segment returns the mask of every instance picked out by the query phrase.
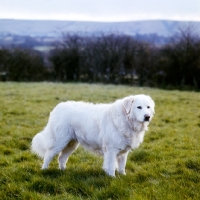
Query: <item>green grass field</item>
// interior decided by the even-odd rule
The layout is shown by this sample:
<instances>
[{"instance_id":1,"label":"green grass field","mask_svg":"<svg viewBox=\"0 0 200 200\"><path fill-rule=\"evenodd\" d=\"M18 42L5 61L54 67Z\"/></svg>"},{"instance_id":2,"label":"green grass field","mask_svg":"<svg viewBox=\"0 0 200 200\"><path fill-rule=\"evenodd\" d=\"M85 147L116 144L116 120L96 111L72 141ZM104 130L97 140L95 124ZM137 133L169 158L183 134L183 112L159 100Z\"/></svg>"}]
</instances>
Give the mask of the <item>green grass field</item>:
<instances>
[{"instance_id":1,"label":"green grass field","mask_svg":"<svg viewBox=\"0 0 200 200\"><path fill-rule=\"evenodd\" d=\"M33 83L7 83L0 83L0 199L4 200L9 199L23 199L27 200L44 199L68 199L96 199L100 200L123 199L146 200L200 200L200 93L192 92L170 91L155 89L123 86L87 84ZM66 171L63 172L58 169L57 158L52 161L48 170L41 171L41 166L42 160L30 152L30 144L32 139L35 134L43 129L47 122L49 113L59 102L69 100L79 100L95 102L110 102L128 95L142 93L150 95L155 101L156 105L156 113L145 136L144 142L137 150L133 150L129 155L126 170L127 176L117 174L116 178L109 177L101 170L103 159L85 150L81 146L69 159Z\"/></svg>"}]
</instances>

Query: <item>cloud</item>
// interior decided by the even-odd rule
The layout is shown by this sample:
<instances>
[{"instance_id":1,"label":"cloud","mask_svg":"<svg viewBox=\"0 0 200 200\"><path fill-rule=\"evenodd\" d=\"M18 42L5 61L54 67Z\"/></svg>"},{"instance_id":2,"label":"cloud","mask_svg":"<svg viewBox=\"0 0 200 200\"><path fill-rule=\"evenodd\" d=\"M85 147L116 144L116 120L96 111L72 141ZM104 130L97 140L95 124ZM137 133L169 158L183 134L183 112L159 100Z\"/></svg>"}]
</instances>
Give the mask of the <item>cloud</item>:
<instances>
[{"instance_id":1,"label":"cloud","mask_svg":"<svg viewBox=\"0 0 200 200\"><path fill-rule=\"evenodd\" d=\"M170 1L162 0L100 0L56 0L36 0L32 1L22 0L1 0L0 13L0 18L12 18L35 19L79 20L100 21L129 21L133 20L156 19L199 20L200 22L200 0L168 0Z\"/></svg>"}]
</instances>

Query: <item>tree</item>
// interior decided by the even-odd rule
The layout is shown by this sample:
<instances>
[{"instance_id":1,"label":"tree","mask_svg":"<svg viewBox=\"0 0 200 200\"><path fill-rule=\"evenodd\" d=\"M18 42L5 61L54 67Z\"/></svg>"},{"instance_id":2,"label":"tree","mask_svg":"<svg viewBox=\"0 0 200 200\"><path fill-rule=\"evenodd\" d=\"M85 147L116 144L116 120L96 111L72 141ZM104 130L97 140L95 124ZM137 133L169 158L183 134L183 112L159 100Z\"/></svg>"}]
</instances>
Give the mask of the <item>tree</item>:
<instances>
[{"instance_id":1,"label":"tree","mask_svg":"<svg viewBox=\"0 0 200 200\"><path fill-rule=\"evenodd\" d=\"M45 67L44 66L43 59L37 52L33 51L29 51L24 49L18 48L11 50L9 52L10 55L8 65L8 70L9 80L16 81L37 81L44 80L44 75L46 71Z\"/></svg>"},{"instance_id":2,"label":"tree","mask_svg":"<svg viewBox=\"0 0 200 200\"><path fill-rule=\"evenodd\" d=\"M80 54L82 38L81 37L77 35L63 34L63 40L56 46L55 50L52 51L50 57L50 61L53 63L55 75L57 80L62 81L75 81L79 79L80 58L81 60Z\"/></svg>"},{"instance_id":3,"label":"tree","mask_svg":"<svg viewBox=\"0 0 200 200\"><path fill-rule=\"evenodd\" d=\"M165 79L167 83L176 86L188 86L200 88L200 38L196 35L194 33L190 26L185 29L180 29L178 34L172 37L171 44L168 45L163 48L163 54L167 59L167 64L164 70L166 75Z\"/></svg>"},{"instance_id":4,"label":"tree","mask_svg":"<svg viewBox=\"0 0 200 200\"><path fill-rule=\"evenodd\" d=\"M8 50L9 49L3 48L1 49L0 50L0 72L1 80L5 81L7 79L8 73L8 69L9 65L8 65L10 57L10 54Z\"/></svg>"}]
</instances>

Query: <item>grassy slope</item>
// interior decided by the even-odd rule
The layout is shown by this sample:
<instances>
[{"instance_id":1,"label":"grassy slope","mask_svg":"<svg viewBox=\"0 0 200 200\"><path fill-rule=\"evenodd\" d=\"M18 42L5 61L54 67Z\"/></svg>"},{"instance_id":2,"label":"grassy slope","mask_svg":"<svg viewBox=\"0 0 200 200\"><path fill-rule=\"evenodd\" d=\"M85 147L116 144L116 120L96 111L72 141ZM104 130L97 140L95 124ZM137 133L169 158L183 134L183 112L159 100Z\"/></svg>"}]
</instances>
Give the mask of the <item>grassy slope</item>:
<instances>
[{"instance_id":1,"label":"grassy slope","mask_svg":"<svg viewBox=\"0 0 200 200\"><path fill-rule=\"evenodd\" d=\"M0 195L0 199L101 199L127 199L144 200L157 199L164 200L171 199L175 200L186 199L200 199L200 105L200 94L193 92L167 91L145 88L138 88L121 86L105 85L71 84L37 83L0 83ZM63 172L59 171L56 158L52 162L49 169L44 171L40 170L41 164L41 160L29 152L30 144L32 137L46 125L50 111L57 103L71 99L98 102L111 102L126 95L142 93L150 94L156 103L156 114L145 137L144 143L138 149L131 152L129 156L126 169L128 175L124 176L118 174L116 178L111 178L106 176L101 168L102 162L102 158L87 152L80 147L70 158L67 166L67 170Z\"/></svg>"}]
</instances>

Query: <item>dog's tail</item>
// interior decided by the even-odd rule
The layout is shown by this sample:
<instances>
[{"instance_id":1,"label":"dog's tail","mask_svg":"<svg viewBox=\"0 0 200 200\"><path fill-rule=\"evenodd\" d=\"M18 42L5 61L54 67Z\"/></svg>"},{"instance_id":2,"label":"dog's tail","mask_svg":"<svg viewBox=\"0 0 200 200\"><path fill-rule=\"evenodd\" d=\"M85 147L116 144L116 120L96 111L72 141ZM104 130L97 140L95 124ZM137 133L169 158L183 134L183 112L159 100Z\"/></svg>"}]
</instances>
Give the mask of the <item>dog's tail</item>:
<instances>
[{"instance_id":1,"label":"dog's tail","mask_svg":"<svg viewBox=\"0 0 200 200\"><path fill-rule=\"evenodd\" d=\"M53 146L53 141L52 132L49 126L47 125L44 130L34 136L34 137L31 144L31 148L32 152L36 154L40 157L43 158L45 154L45 152Z\"/></svg>"}]
</instances>

